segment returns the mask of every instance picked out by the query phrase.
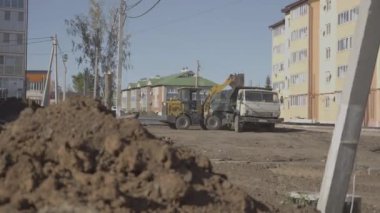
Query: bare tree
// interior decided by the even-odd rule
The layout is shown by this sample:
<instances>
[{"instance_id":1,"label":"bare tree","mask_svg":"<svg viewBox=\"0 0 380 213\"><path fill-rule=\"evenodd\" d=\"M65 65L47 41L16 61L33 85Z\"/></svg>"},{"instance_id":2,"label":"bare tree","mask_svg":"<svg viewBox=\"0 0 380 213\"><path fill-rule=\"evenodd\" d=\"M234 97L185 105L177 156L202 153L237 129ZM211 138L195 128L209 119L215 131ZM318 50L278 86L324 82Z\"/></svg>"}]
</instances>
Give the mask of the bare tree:
<instances>
[{"instance_id":1,"label":"bare tree","mask_svg":"<svg viewBox=\"0 0 380 213\"><path fill-rule=\"evenodd\" d=\"M72 38L72 51L77 54L76 61L78 65L91 70L94 75L94 94L97 99L99 91L104 91L104 77L99 76L98 69L100 67L102 73L110 72L114 73L116 66L117 59L116 59L118 24L118 9L111 9L106 17L104 14L103 7L103 2L99 0L90 0L90 6L88 15L77 15L70 19L65 21L67 28L67 32ZM129 36L126 36L123 40L123 56L124 62L129 54L127 51L128 40ZM124 64L125 68L128 67L127 63ZM102 66L98 66L99 62Z\"/></svg>"}]
</instances>

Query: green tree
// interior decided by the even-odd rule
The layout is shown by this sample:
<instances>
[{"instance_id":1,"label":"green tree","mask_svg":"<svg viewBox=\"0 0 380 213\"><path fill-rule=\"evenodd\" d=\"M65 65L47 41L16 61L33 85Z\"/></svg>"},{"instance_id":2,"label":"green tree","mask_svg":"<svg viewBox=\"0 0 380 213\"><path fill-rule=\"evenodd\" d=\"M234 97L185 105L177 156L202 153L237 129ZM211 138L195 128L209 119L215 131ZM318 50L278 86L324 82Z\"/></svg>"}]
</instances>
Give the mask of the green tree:
<instances>
[{"instance_id":1,"label":"green tree","mask_svg":"<svg viewBox=\"0 0 380 213\"><path fill-rule=\"evenodd\" d=\"M86 69L85 71L72 76L73 88L76 93L81 94L84 96L91 96L92 91L93 93L94 80L94 76L91 72Z\"/></svg>"},{"instance_id":2,"label":"green tree","mask_svg":"<svg viewBox=\"0 0 380 213\"><path fill-rule=\"evenodd\" d=\"M266 77L266 79L265 88L270 89L272 89L271 83L271 79L269 75Z\"/></svg>"}]
</instances>

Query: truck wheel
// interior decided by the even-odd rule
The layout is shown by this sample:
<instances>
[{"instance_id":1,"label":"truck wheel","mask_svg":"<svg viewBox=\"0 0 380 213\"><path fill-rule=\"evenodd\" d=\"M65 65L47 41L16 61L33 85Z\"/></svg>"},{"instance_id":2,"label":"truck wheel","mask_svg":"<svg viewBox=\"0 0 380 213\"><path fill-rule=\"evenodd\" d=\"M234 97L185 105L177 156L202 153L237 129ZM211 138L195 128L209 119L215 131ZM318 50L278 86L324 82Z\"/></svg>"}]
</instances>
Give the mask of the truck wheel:
<instances>
[{"instance_id":1,"label":"truck wheel","mask_svg":"<svg viewBox=\"0 0 380 213\"><path fill-rule=\"evenodd\" d=\"M169 129L176 129L176 125L172 123L170 123L167 125L171 128Z\"/></svg>"},{"instance_id":2,"label":"truck wheel","mask_svg":"<svg viewBox=\"0 0 380 213\"><path fill-rule=\"evenodd\" d=\"M273 132L275 129L275 124L274 123L270 123L269 125L268 123L266 127L268 131Z\"/></svg>"},{"instance_id":3,"label":"truck wheel","mask_svg":"<svg viewBox=\"0 0 380 213\"><path fill-rule=\"evenodd\" d=\"M219 117L216 116L212 116L208 118L207 121L206 125L207 129L214 130L219 130L221 127L221 119L220 121Z\"/></svg>"},{"instance_id":4,"label":"truck wheel","mask_svg":"<svg viewBox=\"0 0 380 213\"><path fill-rule=\"evenodd\" d=\"M234 131L237 132L241 132L242 131L242 127L240 123L240 119L239 116L235 116L234 121Z\"/></svg>"},{"instance_id":5,"label":"truck wheel","mask_svg":"<svg viewBox=\"0 0 380 213\"><path fill-rule=\"evenodd\" d=\"M183 115L179 116L176 120L175 127L178 129L188 129L190 126L190 120L186 115Z\"/></svg>"},{"instance_id":6,"label":"truck wheel","mask_svg":"<svg viewBox=\"0 0 380 213\"><path fill-rule=\"evenodd\" d=\"M207 130L207 128L205 124L203 117L200 121L200 125L202 130Z\"/></svg>"}]
</instances>

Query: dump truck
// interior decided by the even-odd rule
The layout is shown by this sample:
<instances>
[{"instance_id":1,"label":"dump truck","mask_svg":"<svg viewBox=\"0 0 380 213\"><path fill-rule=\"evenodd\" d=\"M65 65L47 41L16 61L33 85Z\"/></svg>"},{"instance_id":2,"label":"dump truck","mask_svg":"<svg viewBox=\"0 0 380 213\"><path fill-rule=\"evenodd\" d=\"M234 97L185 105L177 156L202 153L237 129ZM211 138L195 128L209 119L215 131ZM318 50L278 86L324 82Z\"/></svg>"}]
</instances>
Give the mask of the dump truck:
<instances>
[{"instance_id":1,"label":"dump truck","mask_svg":"<svg viewBox=\"0 0 380 213\"><path fill-rule=\"evenodd\" d=\"M283 120L280 116L280 101L277 93L269 89L257 87L236 87L229 90L226 90L219 93L210 98L209 104L204 108L203 117L204 122L207 129L216 130L224 128L232 129L236 132L240 132L247 127L263 127L272 131L275 127L276 123L282 122Z\"/></svg>"},{"instance_id":2,"label":"dump truck","mask_svg":"<svg viewBox=\"0 0 380 213\"><path fill-rule=\"evenodd\" d=\"M179 97L165 102L164 107L165 117L161 121L168 124L170 128L177 129L187 129L192 125L200 125L203 129L218 130L224 128L234 129L237 133L249 126L256 125L264 126L271 130L275 127L275 124L281 122L280 115L280 105L277 93L264 88L250 87L243 87L244 81L241 74L232 74L221 84L215 86L210 89L205 99L201 100L200 93L201 89L195 88L179 88ZM229 86L233 89L228 90L224 89Z\"/></svg>"}]
</instances>

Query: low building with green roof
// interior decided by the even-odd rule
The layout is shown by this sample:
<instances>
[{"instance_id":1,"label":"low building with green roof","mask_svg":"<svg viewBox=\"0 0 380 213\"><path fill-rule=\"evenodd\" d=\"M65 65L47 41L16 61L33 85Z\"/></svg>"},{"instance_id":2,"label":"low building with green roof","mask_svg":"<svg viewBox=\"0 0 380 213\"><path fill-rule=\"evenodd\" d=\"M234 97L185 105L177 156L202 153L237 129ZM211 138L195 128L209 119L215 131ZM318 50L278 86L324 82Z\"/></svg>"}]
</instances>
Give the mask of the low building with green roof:
<instances>
[{"instance_id":1,"label":"low building with green roof","mask_svg":"<svg viewBox=\"0 0 380 213\"><path fill-rule=\"evenodd\" d=\"M137 82L133 83L129 83L127 88L122 91L123 103L123 107L126 111L131 112L153 113L160 115L162 114L163 104L166 101L178 97L178 89L184 87L196 87L197 75L192 71L185 71L167 76L156 76L152 78L147 78L141 79ZM202 99L205 96L210 88L216 84L212 81L204 78L198 75L198 87L203 88L201 92Z\"/></svg>"}]
</instances>

